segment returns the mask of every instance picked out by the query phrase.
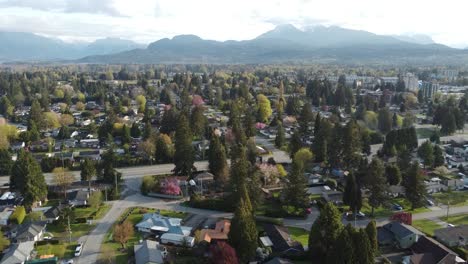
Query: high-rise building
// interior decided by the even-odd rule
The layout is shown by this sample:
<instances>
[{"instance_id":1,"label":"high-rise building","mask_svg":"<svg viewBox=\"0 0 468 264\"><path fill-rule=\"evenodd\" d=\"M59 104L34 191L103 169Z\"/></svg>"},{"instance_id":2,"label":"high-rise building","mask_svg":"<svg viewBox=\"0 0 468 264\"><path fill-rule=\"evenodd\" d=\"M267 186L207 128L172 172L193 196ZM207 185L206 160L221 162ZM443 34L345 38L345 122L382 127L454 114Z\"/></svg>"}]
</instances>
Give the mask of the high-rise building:
<instances>
[{"instance_id":1,"label":"high-rise building","mask_svg":"<svg viewBox=\"0 0 468 264\"><path fill-rule=\"evenodd\" d=\"M422 82L421 88L423 95L424 98L427 99L432 99L434 95L439 89L440 87L438 83L432 82Z\"/></svg>"},{"instance_id":2,"label":"high-rise building","mask_svg":"<svg viewBox=\"0 0 468 264\"><path fill-rule=\"evenodd\" d=\"M405 88L410 91L413 92L417 92L419 88L419 81L417 77L414 74L410 73L405 74L407 75L402 76L402 78L405 84Z\"/></svg>"}]
</instances>

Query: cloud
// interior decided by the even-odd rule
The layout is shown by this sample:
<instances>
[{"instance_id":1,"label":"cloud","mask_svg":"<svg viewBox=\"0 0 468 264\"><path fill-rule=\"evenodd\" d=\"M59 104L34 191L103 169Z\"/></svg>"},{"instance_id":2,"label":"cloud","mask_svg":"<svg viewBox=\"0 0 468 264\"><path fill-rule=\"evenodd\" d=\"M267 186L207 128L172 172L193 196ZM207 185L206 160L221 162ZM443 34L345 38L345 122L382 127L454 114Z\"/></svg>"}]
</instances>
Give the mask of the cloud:
<instances>
[{"instance_id":1,"label":"cloud","mask_svg":"<svg viewBox=\"0 0 468 264\"><path fill-rule=\"evenodd\" d=\"M113 5L113 0L0 0L0 8L9 8L13 7L28 8L35 10L48 11L70 13L80 13L99 14L103 14L111 16L123 16Z\"/></svg>"}]
</instances>

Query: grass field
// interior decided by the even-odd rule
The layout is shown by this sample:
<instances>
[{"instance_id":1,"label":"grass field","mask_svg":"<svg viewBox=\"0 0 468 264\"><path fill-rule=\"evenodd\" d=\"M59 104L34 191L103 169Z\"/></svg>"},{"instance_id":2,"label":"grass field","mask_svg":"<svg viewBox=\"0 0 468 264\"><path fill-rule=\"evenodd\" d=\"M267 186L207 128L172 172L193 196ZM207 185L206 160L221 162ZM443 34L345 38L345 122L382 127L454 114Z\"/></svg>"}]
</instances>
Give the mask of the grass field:
<instances>
[{"instance_id":1,"label":"grass field","mask_svg":"<svg viewBox=\"0 0 468 264\"><path fill-rule=\"evenodd\" d=\"M468 191L455 191L451 192L446 192L434 194L433 196L437 202L441 203L446 204L447 200L450 200L450 205L453 206L463 206L468 205Z\"/></svg>"},{"instance_id":2,"label":"grass field","mask_svg":"<svg viewBox=\"0 0 468 264\"><path fill-rule=\"evenodd\" d=\"M468 214L463 214L461 215L449 216L449 218L448 222L455 225L467 225L468 223Z\"/></svg>"},{"instance_id":3,"label":"grass field","mask_svg":"<svg viewBox=\"0 0 468 264\"><path fill-rule=\"evenodd\" d=\"M55 245L49 244L38 246L36 248L37 253L38 251L38 256L45 255L52 255L56 256L60 259L66 258L65 259L74 257L74 253L77 245L76 243L61 243Z\"/></svg>"},{"instance_id":4,"label":"grass field","mask_svg":"<svg viewBox=\"0 0 468 264\"><path fill-rule=\"evenodd\" d=\"M412 225L416 228L425 233L428 235L433 236L434 234L434 230L439 229L444 227L435 222L430 220L424 219L421 220L417 220L413 221Z\"/></svg>"},{"instance_id":5,"label":"grass field","mask_svg":"<svg viewBox=\"0 0 468 264\"><path fill-rule=\"evenodd\" d=\"M411 205L407 199L403 198L395 198L390 200L390 204L386 206L381 206L374 209L374 217L377 218L381 218L388 217L392 215L398 211L393 211L392 204L396 203L402 206L403 207L403 211L408 212L415 214L416 213L428 212L431 210L425 207L417 208L413 210L411 210ZM368 216L370 216L372 211L372 207L368 204L367 200L363 200L363 206L361 210L362 212Z\"/></svg>"},{"instance_id":6,"label":"grass field","mask_svg":"<svg viewBox=\"0 0 468 264\"><path fill-rule=\"evenodd\" d=\"M301 228L293 227L288 227L289 232L293 240L295 240L299 242L304 246L307 246L308 244L309 235L309 231L306 230Z\"/></svg>"},{"instance_id":7,"label":"grass field","mask_svg":"<svg viewBox=\"0 0 468 264\"><path fill-rule=\"evenodd\" d=\"M419 139L423 139L430 138L433 134L435 130L432 128L417 128L416 131L418 138Z\"/></svg>"}]
</instances>

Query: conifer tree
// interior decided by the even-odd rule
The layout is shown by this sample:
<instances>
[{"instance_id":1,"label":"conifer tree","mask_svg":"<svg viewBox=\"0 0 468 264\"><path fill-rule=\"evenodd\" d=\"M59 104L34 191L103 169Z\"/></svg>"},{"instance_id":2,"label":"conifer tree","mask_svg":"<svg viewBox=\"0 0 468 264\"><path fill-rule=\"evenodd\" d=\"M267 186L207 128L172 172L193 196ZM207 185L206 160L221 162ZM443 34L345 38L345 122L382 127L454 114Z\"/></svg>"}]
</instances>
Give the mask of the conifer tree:
<instances>
[{"instance_id":1,"label":"conifer tree","mask_svg":"<svg viewBox=\"0 0 468 264\"><path fill-rule=\"evenodd\" d=\"M182 175L191 176L195 169L194 164L194 150L192 146L192 136L186 114L181 113L177 122L177 125L174 144L175 144L174 163L175 164L174 173L177 175Z\"/></svg>"},{"instance_id":2,"label":"conifer tree","mask_svg":"<svg viewBox=\"0 0 468 264\"><path fill-rule=\"evenodd\" d=\"M313 258L324 258L327 252L330 252L337 239L341 233L343 226L342 222L341 215L336 206L331 203L327 203L321 210L319 216L312 226L309 237L309 252L311 252Z\"/></svg>"},{"instance_id":3,"label":"conifer tree","mask_svg":"<svg viewBox=\"0 0 468 264\"><path fill-rule=\"evenodd\" d=\"M354 174L350 173L347 177L345 189L343 196L343 203L349 206L351 211L355 213L359 212L362 206L362 196L361 191L356 181Z\"/></svg>"},{"instance_id":4,"label":"conifer tree","mask_svg":"<svg viewBox=\"0 0 468 264\"><path fill-rule=\"evenodd\" d=\"M417 162L413 162L405 175L403 182L403 186L405 187L405 192L407 198L411 204L412 209L418 208L424 206L424 201L427 191L426 186L424 182L424 176Z\"/></svg>"},{"instance_id":5,"label":"conifer tree","mask_svg":"<svg viewBox=\"0 0 468 264\"><path fill-rule=\"evenodd\" d=\"M369 239L372 251L373 249L373 251L374 256L376 254L378 250L378 246L377 233L376 224L375 220L371 220L366 227L365 230Z\"/></svg>"},{"instance_id":6,"label":"conifer tree","mask_svg":"<svg viewBox=\"0 0 468 264\"><path fill-rule=\"evenodd\" d=\"M375 263L374 258L374 252L371 245L369 238L365 230L363 229L358 229L360 230L354 232L353 240L355 256L356 263L369 264Z\"/></svg>"},{"instance_id":7,"label":"conifer tree","mask_svg":"<svg viewBox=\"0 0 468 264\"><path fill-rule=\"evenodd\" d=\"M42 200L46 198L47 194L47 187L44 176L38 163L30 153L23 150L21 150L18 155L18 157L13 166L11 170L10 183L10 188L18 191L23 195L24 201L24 205L29 208L34 204L32 203Z\"/></svg>"},{"instance_id":8,"label":"conifer tree","mask_svg":"<svg viewBox=\"0 0 468 264\"><path fill-rule=\"evenodd\" d=\"M227 164L226 153L225 149L220 140L218 136L214 134L212 134L210 142L208 158L209 160L209 168L214 177L215 182L219 187L224 188L228 180L229 173L229 169Z\"/></svg>"},{"instance_id":9,"label":"conifer tree","mask_svg":"<svg viewBox=\"0 0 468 264\"><path fill-rule=\"evenodd\" d=\"M277 133L275 139L275 146L278 148L280 148L285 145L285 132L283 126L281 122L280 121L277 127Z\"/></svg>"},{"instance_id":10,"label":"conifer tree","mask_svg":"<svg viewBox=\"0 0 468 264\"><path fill-rule=\"evenodd\" d=\"M371 216L375 215L374 214L374 209L379 206L383 204L387 199L387 181L384 175L385 171L383 163L380 159L374 158L371 162L368 169L365 180L365 184L369 190L370 194L368 200L369 200L369 204L372 208Z\"/></svg>"},{"instance_id":11,"label":"conifer tree","mask_svg":"<svg viewBox=\"0 0 468 264\"><path fill-rule=\"evenodd\" d=\"M306 180L304 176L304 166L303 161L299 160L298 158L294 158L293 161L292 168L291 172L287 175L288 183L284 189L285 195L285 200L287 204L294 207L298 209L307 207L309 201L306 189L307 185Z\"/></svg>"}]
</instances>

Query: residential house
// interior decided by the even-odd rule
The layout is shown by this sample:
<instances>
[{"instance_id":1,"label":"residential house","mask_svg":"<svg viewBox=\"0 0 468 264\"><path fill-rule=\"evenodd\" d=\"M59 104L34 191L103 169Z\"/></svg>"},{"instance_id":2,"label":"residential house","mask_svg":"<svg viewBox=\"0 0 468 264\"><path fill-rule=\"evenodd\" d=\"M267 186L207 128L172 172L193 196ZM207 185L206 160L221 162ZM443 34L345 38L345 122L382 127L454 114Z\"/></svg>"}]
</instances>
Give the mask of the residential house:
<instances>
[{"instance_id":1,"label":"residential house","mask_svg":"<svg viewBox=\"0 0 468 264\"><path fill-rule=\"evenodd\" d=\"M31 143L29 147L31 151L47 151L49 150L49 146L51 145L49 141L44 139L45 140L41 140L37 141Z\"/></svg>"},{"instance_id":2,"label":"residential house","mask_svg":"<svg viewBox=\"0 0 468 264\"><path fill-rule=\"evenodd\" d=\"M11 144L10 148L14 151L16 152L20 150L25 148L25 142L18 142Z\"/></svg>"},{"instance_id":3,"label":"residential house","mask_svg":"<svg viewBox=\"0 0 468 264\"><path fill-rule=\"evenodd\" d=\"M26 241L28 242L24 242L11 245L7 251L6 251L1 260L0 263L5 264L17 264L21 263L22 264L29 260L31 256L31 253L34 249L34 241Z\"/></svg>"},{"instance_id":4,"label":"residential house","mask_svg":"<svg viewBox=\"0 0 468 264\"><path fill-rule=\"evenodd\" d=\"M378 241L379 245L384 246L395 246L399 248L405 249L410 248L413 244L417 242L422 233L413 227L399 222L393 221L379 228L378 229Z\"/></svg>"},{"instance_id":5,"label":"residential house","mask_svg":"<svg viewBox=\"0 0 468 264\"><path fill-rule=\"evenodd\" d=\"M416 243L410 248L413 254L408 256L404 257L402 263L405 264L461 264L467 262L461 258L455 253L440 243L433 239L426 236L421 236L417 243Z\"/></svg>"},{"instance_id":6,"label":"residential house","mask_svg":"<svg viewBox=\"0 0 468 264\"><path fill-rule=\"evenodd\" d=\"M435 230L434 232L434 236L437 240L450 247L463 246L468 245L468 225L459 225L461 226L449 227Z\"/></svg>"},{"instance_id":7,"label":"residential house","mask_svg":"<svg viewBox=\"0 0 468 264\"><path fill-rule=\"evenodd\" d=\"M230 230L231 222L228 220L221 220L221 221L216 222L215 229L202 229L200 232L200 240L210 243L213 241L226 240L228 239L228 235Z\"/></svg>"},{"instance_id":8,"label":"residential house","mask_svg":"<svg viewBox=\"0 0 468 264\"><path fill-rule=\"evenodd\" d=\"M101 159L101 154L100 150L91 150L89 151L80 151L77 157L79 160L83 160L87 158L91 160L97 161Z\"/></svg>"},{"instance_id":9,"label":"residential house","mask_svg":"<svg viewBox=\"0 0 468 264\"><path fill-rule=\"evenodd\" d=\"M14 210L11 208L6 207L1 213L0 211L0 226L4 226L8 225L8 222L10 217Z\"/></svg>"},{"instance_id":10,"label":"residential house","mask_svg":"<svg viewBox=\"0 0 468 264\"><path fill-rule=\"evenodd\" d=\"M19 242L32 241L40 241L42 238L43 234L44 234L47 223L44 221L37 221L39 222L34 222L22 223L24 224L18 226L12 230L11 235L13 239L13 241L19 243Z\"/></svg>"},{"instance_id":11,"label":"residential house","mask_svg":"<svg viewBox=\"0 0 468 264\"><path fill-rule=\"evenodd\" d=\"M172 218L163 216L157 213L148 213L143 215L143 220L137 224L136 223L136 227L140 232L152 234L157 234L170 233L182 235L189 236L192 230L192 227L184 226L181 225L182 219L178 218Z\"/></svg>"},{"instance_id":12,"label":"residential house","mask_svg":"<svg viewBox=\"0 0 468 264\"><path fill-rule=\"evenodd\" d=\"M64 205L60 205L58 206L54 206L44 212L45 221L47 221L47 223L51 223L58 220L60 216L61 212L64 207Z\"/></svg>"},{"instance_id":13,"label":"residential house","mask_svg":"<svg viewBox=\"0 0 468 264\"><path fill-rule=\"evenodd\" d=\"M330 202L331 202L337 205L342 204L343 198L343 194L341 191L337 191L330 190L322 192L322 197L327 203Z\"/></svg>"},{"instance_id":14,"label":"residential house","mask_svg":"<svg viewBox=\"0 0 468 264\"><path fill-rule=\"evenodd\" d=\"M135 261L136 264L163 264L165 259L167 255L167 249L160 247L159 243L155 241L148 240L144 240L142 243L134 245Z\"/></svg>"},{"instance_id":15,"label":"residential house","mask_svg":"<svg viewBox=\"0 0 468 264\"><path fill-rule=\"evenodd\" d=\"M268 241L265 246L271 244L273 251L283 254L294 254L303 253L304 249L301 243L292 239L286 227L269 224L264 224L264 230L268 239L265 241ZM266 239L262 240L262 243Z\"/></svg>"},{"instance_id":16,"label":"residential house","mask_svg":"<svg viewBox=\"0 0 468 264\"><path fill-rule=\"evenodd\" d=\"M67 193L67 199L68 203L72 206L85 206L87 205L87 201L89 197L89 192L85 190L76 190Z\"/></svg>"},{"instance_id":17,"label":"residential house","mask_svg":"<svg viewBox=\"0 0 468 264\"><path fill-rule=\"evenodd\" d=\"M99 139L84 139L80 140L80 147L85 148L98 148L100 147L99 143Z\"/></svg>"}]
</instances>

